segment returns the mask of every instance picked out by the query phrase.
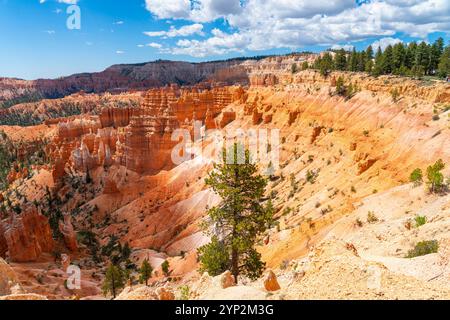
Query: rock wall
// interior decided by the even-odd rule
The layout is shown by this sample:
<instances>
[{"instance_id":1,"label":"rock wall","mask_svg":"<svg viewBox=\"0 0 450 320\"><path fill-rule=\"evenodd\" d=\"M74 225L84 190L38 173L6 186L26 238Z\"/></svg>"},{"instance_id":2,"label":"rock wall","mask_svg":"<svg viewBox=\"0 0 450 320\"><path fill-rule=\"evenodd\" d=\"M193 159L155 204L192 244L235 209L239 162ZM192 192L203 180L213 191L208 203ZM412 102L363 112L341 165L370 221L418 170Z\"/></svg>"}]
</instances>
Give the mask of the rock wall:
<instances>
[{"instance_id":1,"label":"rock wall","mask_svg":"<svg viewBox=\"0 0 450 320\"><path fill-rule=\"evenodd\" d=\"M38 213L34 206L28 206L20 215L14 214L7 220L2 222L2 228L4 231L4 236L9 253L9 257L12 262L29 262L36 261L43 252L51 252L54 246L51 230L48 221L46 217Z\"/></svg>"}]
</instances>

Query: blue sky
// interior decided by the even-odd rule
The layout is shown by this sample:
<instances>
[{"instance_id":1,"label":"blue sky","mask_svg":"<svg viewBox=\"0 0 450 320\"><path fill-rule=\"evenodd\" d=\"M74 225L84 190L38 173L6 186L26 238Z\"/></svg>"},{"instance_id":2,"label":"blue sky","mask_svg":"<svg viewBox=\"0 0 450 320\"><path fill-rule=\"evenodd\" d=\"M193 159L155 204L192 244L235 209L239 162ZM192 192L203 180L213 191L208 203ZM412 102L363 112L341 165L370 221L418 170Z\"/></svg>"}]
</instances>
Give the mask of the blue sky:
<instances>
[{"instance_id":1,"label":"blue sky","mask_svg":"<svg viewBox=\"0 0 450 320\"><path fill-rule=\"evenodd\" d=\"M355 46L359 49L375 42L383 46L400 41L424 40L432 42L440 35L448 42L450 26L450 0L391 0L381 1L341 0L337 1L275 0L48 0L0 0L0 76L29 79L50 78L81 72L100 71L113 64L146 62L158 59L197 61L213 60L246 55L257 55L298 51L319 51L330 47ZM66 27L67 9L74 2L81 10L81 30L70 30Z\"/></svg>"}]
</instances>

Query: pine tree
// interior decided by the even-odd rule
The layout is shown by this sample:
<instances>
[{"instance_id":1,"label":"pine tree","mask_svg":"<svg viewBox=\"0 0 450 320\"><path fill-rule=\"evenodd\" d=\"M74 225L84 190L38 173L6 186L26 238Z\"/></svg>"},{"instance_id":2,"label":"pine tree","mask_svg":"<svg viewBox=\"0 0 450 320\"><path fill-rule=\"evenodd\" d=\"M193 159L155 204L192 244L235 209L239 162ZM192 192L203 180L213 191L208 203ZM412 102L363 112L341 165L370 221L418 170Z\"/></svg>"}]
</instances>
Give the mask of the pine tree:
<instances>
[{"instance_id":1,"label":"pine tree","mask_svg":"<svg viewBox=\"0 0 450 320\"><path fill-rule=\"evenodd\" d=\"M384 73L383 66L383 54L380 47L378 47L377 52L375 56L375 63L373 68L373 72L372 72L374 76L378 76Z\"/></svg>"},{"instance_id":2,"label":"pine tree","mask_svg":"<svg viewBox=\"0 0 450 320\"><path fill-rule=\"evenodd\" d=\"M346 53L344 49L341 49L337 51L334 58L334 69L338 70L343 71L346 69Z\"/></svg>"},{"instance_id":3,"label":"pine tree","mask_svg":"<svg viewBox=\"0 0 450 320\"><path fill-rule=\"evenodd\" d=\"M443 53L441 56L440 61L438 67L438 75L442 77L450 76L450 46L447 46L443 52Z\"/></svg>"},{"instance_id":4,"label":"pine tree","mask_svg":"<svg viewBox=\"0 0 450 320\"><path fill-rule=\"evenodd\" d=\"M429 57L430 57L428 45L423 41L422 41L417 48L416 52L415 61L413 68L414 68L414 66L417 73L417 70L421 70L424 74L428 71L429 67Z\"/></svg>"},{"instance_id":5,"label":"pine tree","mask_svg":"<svg viewBox=\"0 0 450 320\"><path fill-rule=\"evenodd\" d=\"M417 43L415 42L411 42L408 46L406 52L405 64L408 69L412 69L415 63L415 60L417 48Z\"/></svg>"},{"instance_id":6,"label":"pine tree","mask_svg":"<svg viewBox=\"0 0 450 320\"><path fill-rule=\"evenodd\" d=\"M140 277L139 279L141 283L145 283L146 286L148 286L148 281L151 277L153 270L149 262L148 263L148 259L145 259L143 262L139 271L140 275Z\"/></svg>"},{"instance_id":7,"label":"pine tree","mask_svg":"<svg viewBox=\"0 0 450 320\"><path fill-rule=\"evenodd\" d=\"M441 172L445 167L445 165L441 159L439 159L435 164L428 167L427 169L427 173L428 183L430 187L430 192L434 193L439 192L441 191L444 186L444 177L442 173Z\"/></svg>"},{"instance_id":8,"label":"pine tree","mask_svg":"<svg viewBox=\"0 0 450 320\"><path fill-rule=\"evenodd\" d=\"M354 47L351 54L350 54L348 70L353 72L357 71L357 67L358 63L356 50Z\"/></svg>"},{"instance_id":9,"label":"pine tree","mask_svg":"<svg viewBox=\"0 0 450 320\"><path fill-rule=\"evenodd\" d=\"M366 71L365 70L366 64L367 63L366 52L364 51L362 51L358 53L358 59L357 71L362 72Z\"/></svg>"},{"instance_id":10,"label":"pine tree","mask_svg":"<svg viewBox=\"0 0 450 320\"><path fill-rule=\"evenodd\" d=\"M430 53L429 70L428 69L429 74L436 74L440 60L440 58L443 52L443 39L439 37L433 44L430 49Z\"/></svg>"},{"instance_id":11,"label":"pine tree","mask_svg":"<svg viewBox=\"0 0 450 320\"><path fill-rule=\"evenodd\" d=\"M368 60L372 60L374 58L373 55L373 49L371 45L369 45L366 50L366 57Z\"/></svg>"},{"instance_id":12,"label":"pine tree","mask_svg":"<svg viewBox=\"0 0 450 320\"><path fill-rule=\"evenodd\" d=\"M265 264L261 259L261 255L254 247L261 236L273 223L273 209L270 201L265 205L261 205L267 183L267 180L257 173L257 166L250 161L250 154L242 145L234 144L227 152L224 148L222 155L223 163L213 165L214 169L205 181L222 199L221 203L208 211L209 220L204 226L207 233L213 235L213 242L202 247L199 251L199 257L203 269L216 274L222 268L230 268L236 282L240 274L244 274L253 279L257 278L262 274ZM226 254L226 262L222 259L222 265L209 266L211 255ZM215 254L217 250L221 251Z\"/></svg>"},{"instance_id":13,"label":"pine tree","mask_svg":"<svg viewBox=\"0 0 450 320\"><path fill-rule=\"evenodd\" d=\"M166 259L161 265L161 268L165 276L169 276L170 272L169 269L170 265L169 267L169 263Z\"/></svg>"},{"instance_id":14,"label":"pine tree","mask_svg":"<svg viewBox=\"0 0 450 320\"><path fill-rule=\"evenodd\" d=\"M393 71L393 49L392 45L388 45L383 53L382 62L382 73L385 74L391 74Z\"/></svg>"},{"instance_id":15,"label":"pine tree","mask_svg":"<svg viewBox=\"0 0 450 320\"><path fill-rule=\"evenodd\" d=\"M392 65L393 63L393 73L398 74L401 67L405 65L406 59L406 51L404 46L403 43L398 43L394 45L393 50L393 57L392 55L393 60Z\"/></svg>"},{"instance_id":16,"label":"pine tree","mask_svg":"<svg viewBox=\"0 0 450 320\"><path fill-rule=\"evenodd\" d=\"M106 271L105 280L104 278L102 289L105 296L109 293L111 293L114 299L116 296L117 290L124 287L124 274L120 266L116 266L112 264L110 264Z\"/></svg>"},{"instance_id":17,"label":"pine tree","mask_svg":"<svg viewBox=\"0 0 450 320\"><path fill-rule=\"evenodd\" d=\"M321 75L327 77L329 73L333 70L333 59L330 53L328 52L326 52L320 60L318 68L320 71Z\"/></svg>"}]
</instances>

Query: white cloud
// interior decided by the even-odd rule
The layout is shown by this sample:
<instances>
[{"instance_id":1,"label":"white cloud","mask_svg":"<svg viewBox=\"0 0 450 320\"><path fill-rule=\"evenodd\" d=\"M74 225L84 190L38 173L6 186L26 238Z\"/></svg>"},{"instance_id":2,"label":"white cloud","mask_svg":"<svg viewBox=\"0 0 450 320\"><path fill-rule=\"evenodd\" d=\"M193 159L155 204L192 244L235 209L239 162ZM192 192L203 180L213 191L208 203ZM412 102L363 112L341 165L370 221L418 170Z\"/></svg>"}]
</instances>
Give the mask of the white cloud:
<instances>
[{"instance_id":1,"label":"white cloud","mask_svg":"<svg viewBox=\"0 0 450 320\"><path fill-rule=\"evenodd\" d=\"M211 22L223 17L232 31L225 33L213 32L210 37L201 41L189 39L178 41L177 45L169 50L173 53L200 56L246 50L262 50L278 48L298 49L304 46L313 45L333 46L337 43L344 43L349 46L353 41L365 40L371 38L391 38L398 32L414 37L424 38L432 32L450 30L450 0L375 0L358 5L355 0L338 0L334 1L322 0L243 0L146 0L146 8L158 19L182 19L196 23ZM177 29L148 33L149 36L171 37L168 34L175 34Z\"/></svg>"},{"instance_id":2,"label":"white cloud","mask_svg":"<svg viewBox=\"0 0 450 320\"><path fill-rule=\"evenodd\" d=\"M372 44L372 48L376 51L380 47L383 52L389 45L394 45L403 41L397 38L387 37L385 38L383 38L376 41Z\"/></svg>"},{"instance_id":3,"label":"white cloud","mask_svg":"<svg viewBox=\"0 0 450 320\"><path fill-rule=\"evenodd\" d=\"M124 54L125 52L121 50L117 50L116 53L117 54Z\"/></svg>"},{"instance_id":4,"label":"white cloud","mask_svg":"<svg viewBox=\"0 0 450 320\"><path fill-rule=\"evenodd\" d=\"M349 51L353 50L354 46L349 44L342 45L336 44L332 46L331 49L336 50L344 49L345 51Z\"/></svg>"},{"instance_id":5,"label":"white cloud","mask_svg":"<svg viewBox=\"0 0 450 320\"><path fill-rule=\"evenodd\" d=\"M124 23L124 21L117 21L112 24L116 25L123 25Z\"/></svg>"},{"instance_id":6,"label":"white cloud","mask_svg":"<svg viewBox=\"0 0 450 320\"><path fill-rule=\"evenodd\" d=\"M146 45L146 46L159 49L162 48L162 45L158 43L153 42Z\"/></svg>"},{"instance_id":7,"label":"white cloud","mask_svg":"<svg viewBox=\"0 0 450 320\"><path fill-rule=\"evenodd\" d=\"M58 0L59 3L72 4L78 4L76 3L80 0Z\"/></svg>"},{"instance_id":8,"label":"white cloud","mask_svg":"<svg viewBox=\"0 0 450 320\"><path fill-rule=\"evenodd\" d=\"M145 35L152 37L184 37L196 34L200 35L204 35L203 31L203 25L201 24L195 23L197 24L187 25L183 26L178 29L172 26L170 27L169 31L158 31L144 32Z\"/></svg>"},{"instance_id":9,"label":"white cloud","mask_svg":"<svg viewBox=\"0 0 450 320\"><path fill-rule=\"evenodd\" d=\"M146 0L146 8L153 14L157 17L161 19L168 18L180 19L181 18L188 18L190 9L190 0Z\"/></svg>"}]
</instances>

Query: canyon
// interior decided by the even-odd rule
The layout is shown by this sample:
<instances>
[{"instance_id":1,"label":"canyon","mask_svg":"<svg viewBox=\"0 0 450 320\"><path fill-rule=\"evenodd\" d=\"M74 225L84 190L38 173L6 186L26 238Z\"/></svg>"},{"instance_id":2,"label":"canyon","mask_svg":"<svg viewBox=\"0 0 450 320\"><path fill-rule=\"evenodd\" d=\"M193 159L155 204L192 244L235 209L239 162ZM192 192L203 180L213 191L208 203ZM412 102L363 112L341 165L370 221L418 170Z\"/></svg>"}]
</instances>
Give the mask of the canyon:
<instances>
[{"instance_id":1,"label":"canyon","mask_svg":"<svg viewBox=\"0 0 450 320\"><path fill-rule=\"evenodd\" d=\"M326 77L311 69L291 73L292 64L313 61L316 56L299 54L251 60L237 60L196 64L161 61L147 64L114 66L101 73L77 75L61 79L28 81L4 78L0 82L0 98L11 104L36 94L36 101L15 104L0 111L0 130L24 158L36 155L33 146L43 142L44 161L25 167L19 161L11 168L7 186L0 196L3 206L0 215L0 298L101 299L101 284L108 261L102 252L127 244L131 249L130 262L138 266L147 258L155 271L149 287L137 284L127 285L117 299L157 299L178 297L183 287L188 286L190 299L450 299L450 193L431 194L425 184L416 185L408 179L415 168L425 169L440 159L448 165L442 170L445 177L450 177L450 85L442 81L429 81L391 76L373 77L363 73L333 72ZM268 278L255 281L243 278L239 286L223 286L223 278L198 273L197 249L210 241L200 228L208 209L220 202L220 198L204 183L222 149L216 139L225 132L237 132L243 129L280 130L279 165L270 175L267 191L273 202L277 224L267 232L257 247L267 265ZM415 258L404 258L417 242L435 239L439 244L439 252ZM181 142L173 136L179 129L188 132L190 140L183 152L189 153L182 164L173 164L172 151ZM71 263L81 268L81 289L68 289L66 267ZM335 92L338 77L358 88L352 97L343 97ZM426 216L427 224L416 228L409 226L416 216ZM170 277L165 276L161 266L164 261L170 262ZM197 122L203 127L199 138L193 130ZM370 285L374 274L378 276L379 285ZM259 165L261 173L268 167Z\"/></svg>"}]
</instances>

